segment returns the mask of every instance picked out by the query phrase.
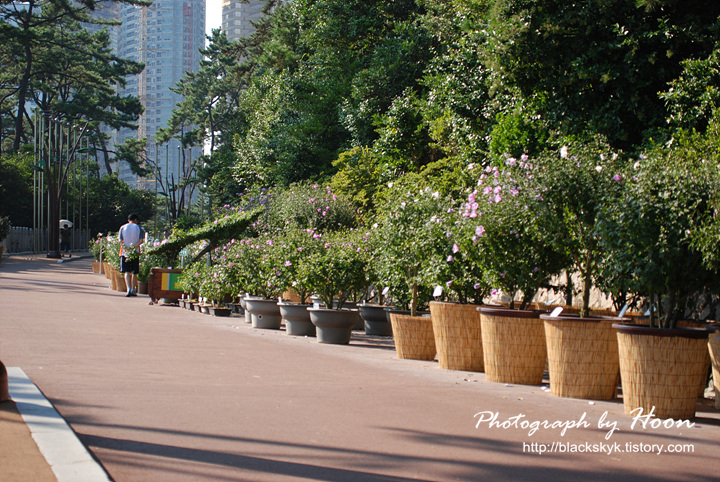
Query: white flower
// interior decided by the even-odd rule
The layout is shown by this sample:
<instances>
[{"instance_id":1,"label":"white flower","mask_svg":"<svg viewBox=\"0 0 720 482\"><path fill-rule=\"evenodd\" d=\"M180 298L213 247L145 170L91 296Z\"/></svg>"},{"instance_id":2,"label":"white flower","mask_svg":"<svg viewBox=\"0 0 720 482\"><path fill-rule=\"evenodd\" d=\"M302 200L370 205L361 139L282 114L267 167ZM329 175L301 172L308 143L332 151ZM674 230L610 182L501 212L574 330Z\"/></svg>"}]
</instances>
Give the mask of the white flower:
<instances>
[{"instance_id":1,"label":"white flower","mask_svg":"<svg viewBox=\"0 0 720 482\"><path fill-rule=\"evenodd\" d=\"M595 169L597 172L601 172L603 168L601 165L597 165L595 168Z\"/></svg>"},{"instance_id":2,"label":"white flower","mask_svg":"<svg viewBox=\"0 0 720 482\"><path fill-rule=\"evenodd\" d=\"M568 156L568 150L567 146L562 146L560 150L560 157L563 158L567 158Z\"/></svg>"}]
</instances>

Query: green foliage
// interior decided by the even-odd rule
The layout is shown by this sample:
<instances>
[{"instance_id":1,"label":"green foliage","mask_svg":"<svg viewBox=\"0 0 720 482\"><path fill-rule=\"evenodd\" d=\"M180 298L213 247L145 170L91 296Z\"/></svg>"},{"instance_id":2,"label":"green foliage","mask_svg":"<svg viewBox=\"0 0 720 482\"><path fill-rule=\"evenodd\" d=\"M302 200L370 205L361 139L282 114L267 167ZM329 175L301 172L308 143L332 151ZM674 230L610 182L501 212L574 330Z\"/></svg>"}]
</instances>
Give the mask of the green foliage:
<instances>
[{"instance_id":1,"label":"green foliage","mask_svg":"<svg viewBox=\"0 0 720 482\"><path fill-rule=\"evenodd\" d=\"M132 189L125 183L120 180L114 175L99 178L91 177L89 181L87 197L90 206L92 206L88 222L91 229L97 232L105 232L116 231L119 227L127 222L127 216L131 213L136 213L142 223L152 218L154 211L154 194L146 191Z\"/></svg>"},{"instance_id":2,"label":"green foliage","mask_svg":"<svg viewBox=\"0 0 720 482\"><path fill-rule=\"evenodd\" d=\"M469 244L475 246L476 263L484 268L489 283L511 297L512 307L517 293L521 295L521 309L531 302L539 288L546 286L550 278L568 265L567 255L533 206L542 196L542 192L530 183L534 174L532 161L524 157L520 159L508 157L502 168L497 166L487 167L479 176L477 189L470 193L461 213L470 223L462 248L468 253L472 253Z\"/></svg>"},{"instance_id":3,"label":"green foliage","mask_svg":"<svg viewBox=\"0 0 720 482\"><path fill-rule=\"evenodd\" d=\"M716 48L706 59L692 59L683 61L683 71L680 76L669 83L669 89L659 95L665 101L670 115L668 120L673 127L690 130L695 129L704 132L713 116L714 112L720 105L720 51Z\"/></svg>"},{"instance_id":4,"label":"green foliage","mask_svg":"<svg viewBox=\"0 0 720 482\"><path fill-rule=\"evenodd\" d=\"M0 158L0 216L8 216L14 226L33 227L33 182L32 157L26 156L5 155Z\"/></svg>"},{"instance_id":5,"label":"green foliage","mask_svg":"<svg viewBox=\"0 0 720 482\"><path fill-rule=\"evenodd\" d=\"M597 133L606 136L613 148L629 149L642 142L645 132L665 126L666 110L656 93L666 89L667 83L681 74L681 60L707 57L714 47L717 38L720 3L703 0L688 2L667 2L660 8L643 8L634 0L616 0L601 2L568 2L560 0L500 0L495 2L488 20L489 39L483 46L485 65L493 70L493 89L524 99L532 99L538 94L543 95L547 103L539 113L552 130L560 130L567 134Z\"/></svg>"},{"instance_id":6,"label":"green foliage","mask_svg":"<svg viewBox=\"0 0 720 482\"><path fill-rule=\"evenodd\" d=\"M309 289L320 297L326 307L330 308L334 306L341 310L345 302L351 299L356 301L362 294L367 286L367 280L365 274L364 258L361 253L363 245L359 232L350 230L327 233L322 236L317 246L309 256L301 259L298 268L298 276L305 280ZM332 303L337 298L337 304Z\"/></svg>"},{"instance_id":7,"label":"green foliage","mask_svg":"<svg viewBox=\"0 0 720 482\"><path fill-rule=\"evenodd\" d=\"M272 232L280 232L286 229L310 229L323 232L356 227L356 216L352 206L348 201L334 193L329 186L322 186L312 183L304 183L294 185L283 191L273 198L261 222Z\"/></svg>"},{"instance_id":8,"label":"green foliage","mask_svg":"<svg viewBox=\"0 0 720 482\"><path fill-rule=\"evenodd\" d=\"M356 209L360 217L371 216L375 213L375 196L393 177L389 164L384 162L379 156L370 149L361 147L356 147L340 154L333 164L337 171L330 182L333 191L340 195L348 198Z\"/></svg>"},{"instance_id":9,"label":"green foliage","mask_svg":"<svg viewBox=\"0 0 720 482\"><path fill-rule=\"evenodd\" d=\"M532 206L542 220L544 226L554 238L558 247L566 250L569 264L565 268L570 272L578 272L583 280L583 299L581 315L586 315L589 309L590 293L593 284L597 284L597 267L604 256L597 230L601 212L608 203L615 199L617 191L621 188L622 158L611 150L602 140L597 139L590 142L569 142L558 150L549 150L534 160L533 176L528 187L537 189L542 197ZM569 300L576 292L569 292Z\"/></svg>"},{"instance_id":10,"label":"green foliage","mask_svg":"<svg viewBox=\"0 0 720 482\"><path fill-rule=\"evenodd\" d=\"M717 240L710 226L716 216L720 189L717 150L707 148L716 141L709 143L698 135L680 132L672 147L655 149L628 169L623 176L623 189L614 201L607 204L600 227L602 247L606 256L605 273L609 288L614 294L629 291L647 299L651 307L651 324L658 322L661 327L675 327L678 321L694 314L705 292L716 293L718 288L717 265L707 262L718 256L703 256L702 247L714 244L709 252L717 253Z\"/></svg>"},{"instance_id":11,"label":"green foliage","mask_svg":"<svg viewBox=\"0 0 720 482\"><path fill-rule=\"evenodd\" d=\"M441 199L440 194L427 188L421 188L411 183L406 184L401 181L388 190L387 195L379 206L377 221L372 227L368 236L369 248L372 252L372 269L383 285L390 288L389 295L400 305L408 305L413 314L427 305L431 298L431 291L437 279L438 271L437 264L446 263L446 258L438 259L437 237L445 237L436 227L447 214L447 202Z\"/></svg>"}]
</instances>

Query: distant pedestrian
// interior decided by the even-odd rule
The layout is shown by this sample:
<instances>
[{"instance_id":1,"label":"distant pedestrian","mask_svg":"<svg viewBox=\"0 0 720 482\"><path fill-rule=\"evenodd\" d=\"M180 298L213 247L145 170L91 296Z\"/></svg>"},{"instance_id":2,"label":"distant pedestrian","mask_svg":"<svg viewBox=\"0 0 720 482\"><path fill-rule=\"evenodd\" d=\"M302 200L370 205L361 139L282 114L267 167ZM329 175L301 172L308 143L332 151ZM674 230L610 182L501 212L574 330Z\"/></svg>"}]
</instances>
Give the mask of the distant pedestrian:
<instances>
[{"instance_id":1,"label":"distant pedestrian","mask_svg":"<svg viewBox=\"0 0 720 482\"><path fill-rule=\"evenodd\" d=\"M69 253L71 248L70 245L71 232L67 225L63 225L60 230L60 251L63 253Z\"/></svg>"},{"instance_id":2,"label":"distant pedestrian","mask_svg":"<svg viewBox=\"0 0 720 482\"><path fill-rule=\"evenodd\" d=\"M128 216L128 222L120 228L118 236L121 247L121 266L120 270L124 275L127 287L127 292L126 297L137 296L137 287L138 281L137 276L139 272L139 263L140 247L144 241L145 231L138 224L139 220L137 215L133 213Z\"/></svg>"}]
</instances>

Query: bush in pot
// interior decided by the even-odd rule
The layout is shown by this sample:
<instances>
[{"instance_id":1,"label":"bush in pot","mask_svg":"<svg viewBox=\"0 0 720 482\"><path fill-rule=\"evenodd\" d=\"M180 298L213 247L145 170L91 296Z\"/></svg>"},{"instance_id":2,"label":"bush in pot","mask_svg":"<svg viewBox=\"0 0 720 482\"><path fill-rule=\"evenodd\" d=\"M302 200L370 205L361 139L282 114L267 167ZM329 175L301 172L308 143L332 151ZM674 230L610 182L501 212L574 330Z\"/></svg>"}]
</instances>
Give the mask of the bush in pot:
<instances>
[{"instance_id":1,"label":"bush in pot","mask_svg":"<svg viewBox=\"0 0 720 482\"><path fill-rule=\"evenodd\" d=\"M437 274L437 263L447 263L447 257L437 262L439 226L444 225L444 219L448 214L449 204L438 191L423 187L412 179L398 181L386 192L386 196L379 204L377 221L369 232L368 237L373 258L373 269L383 284L389 288L389 293L399 307L408 306L409 314L391 313L391 320L396 349L399 357L430 360L435 358L436 349L431 319L419 315L432 298L432 290ZM441 236L446 237L443 231Z\"/></svg>"},{"instance_id":2,"label":"bush in pot","mask_svg":"<svg viewBox=\"0 0 720 482\"><path fill-rule=\"evenodd\" d=\"M525 310L539 289L547 286L551 277L559 273L567 264L567 257L563 246L552 237L551 231L535 209L535 204L542 199L542 193L532 182L534 173L532 161L525 156L518 159L507 156L500 165L486 166L478 176L477 187L468 197L461 213L477 225L472 242L490 283L510 297L510 309L503 310L480 307L482 314L482 334L484 365L487 380L495 382L541 384L547 354L543 322L539 318L539 313ZM516 297L520 294L520 310L514 310Z\"/></svg>"},{"instance_id":3,"label":"bush in pot","mask_svg":"<svg viewBox=\"0 0 720 482\"><path fill-rule=\"evenodd\" d=\"M342 309L345 302L363 291L367 285L359 231L338 231L319 235L318 247L306 258L299 261L298 275L307 281L308 286L322 301L326 308L309 308L312 322L317 328L318 341L322 343L348 344L352 330L358 322L359 316L357 310Z\"/></svg>"},{"instance_id":4,"label":"bush in pot","mask_svg":"<svg viewBox=\"0 0 720 482\"><path fill-rule=\"evenodd\" d=\"M606 278L614 283L607 288L612 291L628 290L645 298L649 312L649 326L639 327L617 325L624 404L626 413L641 409L647 412L654 410L657 417L688 418L693 416L699 387L704 384L707 368L707 331L678 327L679 321L697 316L697 309L705 293L718 293L717 270L698 246L703 233L709 232L716 213L720 183L718 177L716 149L708 151L709 140L701 135L679 132L671 148L657 148L634 164L623 176L623 188L615 202L607 204L601 226L603 247L608 255L605 265Z\"/></svg>"}]
</instances>

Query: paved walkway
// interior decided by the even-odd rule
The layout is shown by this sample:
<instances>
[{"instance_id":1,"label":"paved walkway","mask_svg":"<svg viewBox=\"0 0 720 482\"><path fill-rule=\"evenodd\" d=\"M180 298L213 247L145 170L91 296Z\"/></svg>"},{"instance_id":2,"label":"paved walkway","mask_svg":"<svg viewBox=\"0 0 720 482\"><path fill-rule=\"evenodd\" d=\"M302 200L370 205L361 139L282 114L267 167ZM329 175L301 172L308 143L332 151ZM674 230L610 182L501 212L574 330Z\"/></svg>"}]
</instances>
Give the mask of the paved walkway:
<instances>
[{"instance_id":1,"label":"paved walkway","mask_svg":"<svg viewBox=\"0 0 720 482\"><path fill-rule=\"evenodd\" d=\"M319 345L314 338L289 337L282 331L254 330L239 317L217 318L172 307L148 305L148 297L129 298L110 290L104 276L92 274L88 258L66 263L11 257L0 263L0 359L9 367L21 369L38 387L114 481L268 481L301 480L347 481L606 480L675 480L716 481L720 464L720 414L709 399L699 402L694 427L655 428L632 423L619 401L599 402L556 398L541 386L510 386L486 382L483 374L441 370L436 363L397 359L391 340L355 334L349 346ZM0 480L43 480L18 475L25 464L35 463L43 470L43 458L14 456L16 446L0 436L0 453L14 452L0 459ZM580 423L562 434L559 427L540 428L533 434L522 422ZM24 429L15 417L0 417L0 434L10 427ZM496 425L479 421L477 414L497 415ZM28 440L28 432L15 430L18 440ZM0 412L13 414L5 403Z\"/></svg>"}]
</instances>

